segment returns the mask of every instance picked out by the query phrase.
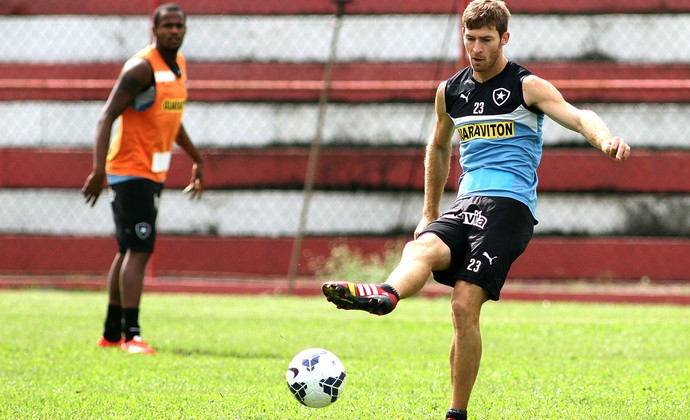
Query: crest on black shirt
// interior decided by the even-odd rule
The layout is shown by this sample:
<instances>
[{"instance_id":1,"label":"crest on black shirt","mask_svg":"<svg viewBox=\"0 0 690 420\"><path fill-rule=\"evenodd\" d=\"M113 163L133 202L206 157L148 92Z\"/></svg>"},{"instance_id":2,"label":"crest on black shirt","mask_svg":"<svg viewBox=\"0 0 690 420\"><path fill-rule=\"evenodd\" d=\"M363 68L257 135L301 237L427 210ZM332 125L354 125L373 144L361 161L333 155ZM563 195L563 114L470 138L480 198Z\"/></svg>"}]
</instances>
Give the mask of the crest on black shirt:
<instances>
[{"instance_id":1,"label":"crest on black shirt","mask_svg":"<svg viewBox=\"0 0 690 420\"><path fill-rule=\"evenodd\" d=\"M500 106L507 102L511 92L507 89L503 88L498 88L493 91L493 100L497 106Z\"/></svg>"}]
</instances>

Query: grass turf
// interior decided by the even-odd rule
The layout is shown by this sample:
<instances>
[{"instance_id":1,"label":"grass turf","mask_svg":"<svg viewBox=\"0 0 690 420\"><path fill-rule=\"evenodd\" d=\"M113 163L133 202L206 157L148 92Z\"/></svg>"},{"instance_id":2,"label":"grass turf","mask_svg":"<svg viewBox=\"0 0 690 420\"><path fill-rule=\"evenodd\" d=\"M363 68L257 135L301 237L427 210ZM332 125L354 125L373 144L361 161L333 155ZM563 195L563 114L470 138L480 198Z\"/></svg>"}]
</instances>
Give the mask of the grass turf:
<instances>
[{"instance_id":1,"label":"grass turf","mask_svg":"<svg viewBox=\"0 0 690 420\"><path fill-rule=\"evenodd\" d=\"M441 419L447 408L450 394L447 355L452 331L447 298L406 300L391 314L382 318L363 313L339 311L321 298L144 294L141 319L144 337L160 352L154 356L125 354L116 349L95 349L105 311L106 293L25 290L0 292L0 418L101 419L119 418L136 419L164 418L187 419ZM690 308L677 306L560 304L489 302L482 313L484 356L470 405L470 418L495 419L529 418L536 419L685 419L690 408ZM339 401L325 409L303 408L288 392L284 373L292 356L307 347L324 347L334 352L346 366L349 380Z\"/></svg>"}]
</instances>

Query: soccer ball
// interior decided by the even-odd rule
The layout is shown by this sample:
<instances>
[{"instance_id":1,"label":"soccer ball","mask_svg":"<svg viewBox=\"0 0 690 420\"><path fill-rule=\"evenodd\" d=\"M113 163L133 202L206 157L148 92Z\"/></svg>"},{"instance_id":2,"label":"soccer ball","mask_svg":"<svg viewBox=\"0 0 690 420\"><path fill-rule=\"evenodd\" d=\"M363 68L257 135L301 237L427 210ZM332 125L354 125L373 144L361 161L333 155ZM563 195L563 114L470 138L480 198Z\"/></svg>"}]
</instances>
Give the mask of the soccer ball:
<instances>
[{"instance_id":1,"label":"soccer ball","mask_svg":"<svg viewBox=\"0 0 690 420\"><path fill-rule=\"evenodd\" d=\"M291 361L286 373L287 386L290 391L299 402L308 407L315 408L321 408L329 405L338 399L346 383L346 373L343 365L337 357L329 351L319 348L311 348L300 352Z\"/></svg>"}]
</instances>

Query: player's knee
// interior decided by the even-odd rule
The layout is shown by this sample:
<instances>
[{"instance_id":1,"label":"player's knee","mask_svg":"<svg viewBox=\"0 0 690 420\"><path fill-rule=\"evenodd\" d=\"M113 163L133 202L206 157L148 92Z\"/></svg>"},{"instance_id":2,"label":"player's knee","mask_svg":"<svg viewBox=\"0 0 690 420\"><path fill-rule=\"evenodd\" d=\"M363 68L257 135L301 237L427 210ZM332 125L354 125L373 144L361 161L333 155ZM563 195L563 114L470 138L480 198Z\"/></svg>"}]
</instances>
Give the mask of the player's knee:
<instances>
[{"instance_id":1,"label":"player's knee","mask_svg":"<svg viewBox=\"0 0 690 420\"><path fill-rule=\"evenodd\" d=\"M434 235L427 234L422 236L415 240L407 243L403 251L403 255L419 261L423 261L427 263L431 266L438 266L450 258L450 252L446 245L437 237Z\"/></svg>"},{"instance_id":2,"label":"player's knee","mask_svg":"<svg viewBox=\"0 0 690 420\"><path fill-rule=\"evenodd\" d=\"M456 325L465 326L478 323L479 319L480 308L473 302L461 296L455 296L451 302L451 308L453 317Z\"/></svg>"},{"instance_id":3,"label":"player's knee","mask_svg":"<svg viewBox=\"0 0 690 420\"><path fill-rule=\"evenodd\" d=\"M407 255L411 256L415 255L420 254L420 252L423 248L420 244L415 241L411 241L406 243L403 250L403 255Z\"/></svg>"},{"instance_id":4,"label":"player's knee","mask_svg":"<svg viewBox=\"0 0 690 420\"><path fill-rule=\"evenodd\" d=\"M472 312L468 305L465 301L456 298L452 300L451 306L452 314L455 320L464 323L471 318Z\"/></svg>"}]
</instances>

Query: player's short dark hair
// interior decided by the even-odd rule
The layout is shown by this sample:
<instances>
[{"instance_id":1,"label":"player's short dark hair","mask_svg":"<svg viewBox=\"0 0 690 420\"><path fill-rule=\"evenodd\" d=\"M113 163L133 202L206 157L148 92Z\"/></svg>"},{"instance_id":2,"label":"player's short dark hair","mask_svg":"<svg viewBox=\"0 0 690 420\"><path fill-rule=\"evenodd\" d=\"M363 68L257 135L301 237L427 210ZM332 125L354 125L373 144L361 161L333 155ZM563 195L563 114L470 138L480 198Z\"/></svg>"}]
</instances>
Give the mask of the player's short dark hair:
<instances>
[{"instance_id":1,"label":"player's short dark hair","mask_svg":"<svg viewBox=\"0 0 690 420\"><path fill-rule=\"evenodd\" d=\"M462 26L468 29L478 29L486 26L495 27L501 37L508 29L508 24L511 14L504 2L500 0L474 0L466 8L462 16Z\"/></svg>"},{"instance_id":2,"label":"player's short dark hair","mask_svg":"<svg viewBox=\"0 0 690 420\"><path fill-rule=\"evenodd\" d=\"M157 7L154 11L152 17L154 27L159 24L160 18L163 12L171 11L180 12L183 16L184 21L186 22L186 14L182 8L178 5L174 3L164 3Z\"/></svg>"}]
</instances>

